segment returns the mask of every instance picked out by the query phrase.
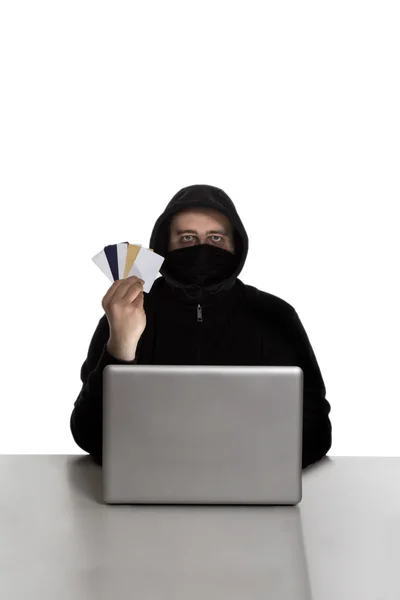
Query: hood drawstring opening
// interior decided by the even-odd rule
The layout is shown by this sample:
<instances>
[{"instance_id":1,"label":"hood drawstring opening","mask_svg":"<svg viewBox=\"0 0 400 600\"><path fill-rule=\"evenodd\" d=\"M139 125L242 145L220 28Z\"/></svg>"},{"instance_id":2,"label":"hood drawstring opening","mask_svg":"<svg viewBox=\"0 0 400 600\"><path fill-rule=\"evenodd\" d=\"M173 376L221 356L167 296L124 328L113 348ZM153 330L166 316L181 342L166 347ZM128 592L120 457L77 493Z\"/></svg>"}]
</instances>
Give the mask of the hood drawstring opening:
<instances>
[{"instance_id":1,"label":"hood drawstring opening","mask_svg":"<svg viewBox=\"0 0 400 600\"><path fill-rule=\"evenodd\" d=\"M199 292L196 296L191 296L188 289L184 287L183 290L187 297L191 299L197 299L201 296L202 290L201 286L197 284L194 284L190 287L194 287L198 288ZM214 290L207 292L211 295L214 295L223 289L224 285L224 283L223 283Z\"/></svg>"}]
</instances>

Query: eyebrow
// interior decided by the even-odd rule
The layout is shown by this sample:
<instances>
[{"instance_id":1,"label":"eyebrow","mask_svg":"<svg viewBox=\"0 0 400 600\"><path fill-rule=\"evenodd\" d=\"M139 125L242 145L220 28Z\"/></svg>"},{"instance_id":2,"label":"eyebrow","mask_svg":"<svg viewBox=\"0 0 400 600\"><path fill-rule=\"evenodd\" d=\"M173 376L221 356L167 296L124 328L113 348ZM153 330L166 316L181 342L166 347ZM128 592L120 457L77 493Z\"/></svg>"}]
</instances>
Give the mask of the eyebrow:
<instances>
[{"instance_id":1,"label":"eyebrow","mask_svg":"<svg viewBox=\"0 0 400 600\"><path fill-rule=\"evenodd\" d=\"M216 234L228 236L228 231L224 229L219 229L221 230L211 230L206 233L209 234ZM195 230L187 229L183 229L181 230L177 230L177 235L181 235L185 233L196 234L197 236L197 231Z\"/></svg>"}]
</instances>

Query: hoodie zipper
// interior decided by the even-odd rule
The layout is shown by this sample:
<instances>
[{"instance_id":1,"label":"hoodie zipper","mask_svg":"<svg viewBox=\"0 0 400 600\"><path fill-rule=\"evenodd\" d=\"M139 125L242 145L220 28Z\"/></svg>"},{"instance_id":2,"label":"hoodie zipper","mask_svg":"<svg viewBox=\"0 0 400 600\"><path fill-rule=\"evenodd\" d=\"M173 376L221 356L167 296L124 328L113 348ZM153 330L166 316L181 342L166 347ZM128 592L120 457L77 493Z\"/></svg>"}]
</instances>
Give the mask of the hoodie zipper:
<instances>
[{"instance_id":1,"label":"hoodie zipper","mask_svg":"<svg viewBox=\"0 0 400 600\"><path fill-rule=\"evenodd\" d=\"M198 304L197 307L197 322L202 324L203 320L202 312L202 308L201 304ZM197 361L199 365L200 363L200 340L199 338L198 348Z\"/></svg>"},{"instance_id":2,"label":"hoodie zipper","mask_svg":"<svg viewBox=\"0 0 400 600\"><path fill-rule=\"evenodd\" d=\"M197 306L197 320L198 322L202 322L203 321L202 314L202 307L199 303Z\"/></svg>"}]
</instances>

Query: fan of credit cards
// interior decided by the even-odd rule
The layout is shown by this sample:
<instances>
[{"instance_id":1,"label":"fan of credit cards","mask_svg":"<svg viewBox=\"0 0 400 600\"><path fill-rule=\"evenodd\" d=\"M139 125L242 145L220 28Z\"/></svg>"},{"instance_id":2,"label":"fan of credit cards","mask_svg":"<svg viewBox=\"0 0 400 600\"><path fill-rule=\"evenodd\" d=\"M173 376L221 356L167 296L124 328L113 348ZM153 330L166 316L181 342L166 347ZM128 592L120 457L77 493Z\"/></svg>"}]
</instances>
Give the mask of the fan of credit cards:
<instances>
[{"instance_id":1,"label":"fan of credit cards","mask_svg":"<svg viewBox=\"0 0 400 600\"><path fill-rule=\"evenodd\" d=\"M151 249L145 248L140 245L132 244L125 242L107 246L92 258L93 261L110 281L125 279L134 275L145 281L142 291L149 293L152 286L158 275L160 267L164 261L164 257L156 253Z\"/></svg>"}]
</instances>

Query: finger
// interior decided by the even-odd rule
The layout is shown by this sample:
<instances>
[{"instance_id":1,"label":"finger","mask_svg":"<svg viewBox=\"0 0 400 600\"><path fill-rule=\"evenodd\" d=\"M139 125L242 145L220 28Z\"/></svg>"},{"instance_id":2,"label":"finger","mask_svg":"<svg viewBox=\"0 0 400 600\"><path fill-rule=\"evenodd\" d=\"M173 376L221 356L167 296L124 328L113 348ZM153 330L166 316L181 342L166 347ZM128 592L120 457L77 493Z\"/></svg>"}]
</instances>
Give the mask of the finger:
<instances>
[{"instance_id":1,"label":"finger","mask_svg":"<svg viewBox=\"0 0 400 600\"><path fill-rule=\"evenodd\" d=\"M102 302L103 306L108 304L120 284L120 280L115 280L108 290L104 297L103 298Z\"/></svg>"},{"instance_id":2,"label":"finger","mask_svg":"<svg viewBox=\"0 0 400 600\"><path fill-rule=\"evenodd\" d=\"M127 290L122 300L128 304L130 304L133 302L141 295L143 296L143 285L141 282L137 282L136 285L134 284Z\"/></svg>"},{"instance_id":3,"label":"finger","mask_svg":"<svg viewBox=\"0 0 400 600\"><path fill-rule=\"evenodd\" d=\"M142 282L144 286L145 281L142 279L136 276L131 276L127 278L126 281L133 280L131 281L136 280Z\"/></svg>"},{"instance_id":4,"label":"finger","mask_svg":"<svg viewBox=\"0 0 400 600\"><path fill-rule=\"evenodd\" d=\"M135 276L121 281L119 286L116 289L111 299L113 302L116 301L125 300L128 293L132 290L136 291L135 298L138 294L143 289L143 285L140 279Z\"/></svg>"},{"instance_id":5,"label":"finger","mask_svg":"<svg viewBox=\"0 0 400 600\"><path fill-rule=\"evenodd\" d=\"M145 283L146 282L142 279L136 276L132 276L126 279L127 282L136 283L140 283L142 286L143 287Z\"/></svg>"},{"instance_id":6,"label":"finger","mask_svg":"<svg viewBox=\"0 0 400 600\"><path fill-rule=\"evenodd\" d=\"M121 298L125 293L127 288L131 286L133 282L144 282L144 281L135 276L128 277L130 278L120 280L116 280L109 289L103 299L102 304L103 306L108 305L111 301L117 298ZM122 285L122 292L120 289ZM118 297L116 295L118 291Z\"/></svg>"}]
</instances>

